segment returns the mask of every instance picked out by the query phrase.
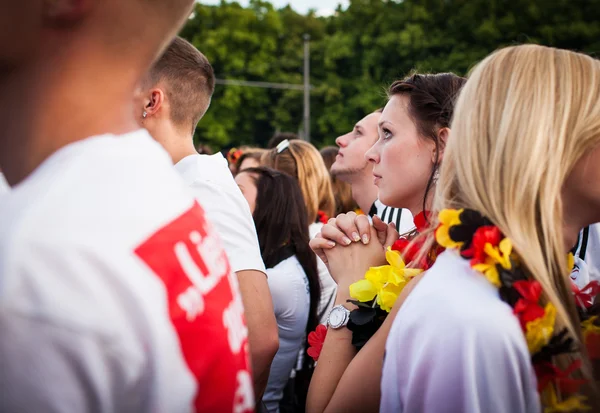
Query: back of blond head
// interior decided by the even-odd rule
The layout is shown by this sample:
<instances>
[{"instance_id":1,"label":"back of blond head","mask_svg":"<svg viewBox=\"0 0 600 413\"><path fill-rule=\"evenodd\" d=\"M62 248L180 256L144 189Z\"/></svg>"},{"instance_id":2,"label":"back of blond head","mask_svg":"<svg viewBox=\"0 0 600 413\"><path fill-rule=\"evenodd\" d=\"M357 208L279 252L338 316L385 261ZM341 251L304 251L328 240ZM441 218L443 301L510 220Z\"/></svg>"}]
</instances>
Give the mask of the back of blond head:
<instances>
[{"instance_id":1,"label":"back of blond head","mask_svg":"<svg viewBox=\"0 0 600 413\"><path fill-rule=\"evenodd\" d=\"M491 219L512 242L528 273L542 285L546 298L557 307L558 328L567 326L576 338L581 336L577 315L570 292L563 228L563 209L561 193L564 182L576 163L586 151L600 143L600 62L582 54L534 45L523 45L499 50L488 57L474 68L457 102L434 205L436 211L446 208L473 208Z\"/></svg>"},{"instance_id":2,"label":"back of blond head","mask_svg":"<svg viewBox=\"0 0 600 413\"><path fill-rule=\"evenodd\" d=\"M318 150L310 143L300 140L291 140L287 148L279 152L277 148L270 149L262 156L261 163L266 166L283 172L296 178L302 191L307 208L309 223L315 222L320 209L329 217L334 216L336 207L329 172Z\"/></svg>"}]
</instances>

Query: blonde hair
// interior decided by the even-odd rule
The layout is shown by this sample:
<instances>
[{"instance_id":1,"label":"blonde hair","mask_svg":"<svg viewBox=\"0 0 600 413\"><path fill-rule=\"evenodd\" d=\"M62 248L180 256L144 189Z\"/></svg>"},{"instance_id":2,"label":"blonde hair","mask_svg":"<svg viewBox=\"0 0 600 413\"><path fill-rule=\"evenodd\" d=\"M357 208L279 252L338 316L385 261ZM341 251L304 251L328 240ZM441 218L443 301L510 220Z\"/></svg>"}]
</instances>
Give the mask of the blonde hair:
<instances>
[{"instance_id":1,"label":"blonde hair","mask_svg":"<svg viewBox=\"0 0 600 413\"><path fill-rule=\"evenodd\" d=\"M470 208L478 211L491 220L511 240L527 273L541 284L546 297L557 309L557 331L565 327L581 342L579 319L572 299L563 232L563 206L561 196L562 187L577 161L589 150L600 142L600 62L582 54L535 45L525 45L502 49L489 56L474 68L458 99L434 201L434 211L450 208ZM561 364L566 360L556 360Z\"/></svg>"},{"instance_id":2,"label":"blonde hair","mask_svg":"<svg viewBox=\"0 0 600 413\"><path fill-rule=\"evenodd\" d=\"M318 210L322 211L331 218L335 212L335 201L332 189L329 173L319 152L314 146L307 142L299 140L291 140L288 147L282 150L274 148L266 152L261 159L261 164L291 175L298 180L307 207L309 223L316 222Z\"/></svg>"}]
</instances>

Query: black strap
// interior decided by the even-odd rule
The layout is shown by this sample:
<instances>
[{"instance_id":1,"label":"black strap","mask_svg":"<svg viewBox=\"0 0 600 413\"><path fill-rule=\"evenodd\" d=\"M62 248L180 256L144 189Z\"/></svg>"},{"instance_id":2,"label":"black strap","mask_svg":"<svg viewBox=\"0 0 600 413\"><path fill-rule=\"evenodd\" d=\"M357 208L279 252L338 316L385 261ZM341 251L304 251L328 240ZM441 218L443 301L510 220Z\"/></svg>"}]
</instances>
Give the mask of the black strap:
<instances>
[{"instance_id":1,"label":"black strap","mask_svg":"<svg viewBox=\"0 0 600 413\"><path fill-rule=\"evenodd\" d=\"M400 231L400 226L402 213L402 209L401 208L397 208L396 211L397 211L396 222L396 230L399 231Z\"/></svg>"},{"instance_id":2,"label":"black strap","mask_svg":"<svg viewBox=\"0 0 600 413\"><path fill-rule=\"evenodd\" d=\"M389 220L390 216L388 212L389 211L389 207L386 206L383 211L382 214L381 218L383 222L388 223L389 223Z\"/></svg>"},{"instance_id":3,"label":"black strap","mask_svg":"<svg viewBox=\"0 0 600 413\"><path fill-rule=\"evenodd\" d=\"M582 237L580 250L579 255L580 260L585 260L589 235L589 226L587 226L583 229L583 233Z\"/></svg>"},{"instance_id":4,"label":"black strap","mask_svg":"<svg viewBox=\"0 0 600 413\"><path fill-rule=\"evenodd\" d=\"M263 258L264 263L266 268L269 269L274 267L278 264L286 259L291 257L295 255L296 251L295 247L291 245L285 245L280 248L276 251Z\"/></svg>"},{"instance_id":5,"label":"black strap","mask_svg":"<svg viewBox=\"0 0 600 413\"><path fill-rule=\"evenodd\" d=\"M377 210L376 203L374 202L371 207L368 213L368 214L371 218L377 214Z\"/></svg>"}]
</instances>

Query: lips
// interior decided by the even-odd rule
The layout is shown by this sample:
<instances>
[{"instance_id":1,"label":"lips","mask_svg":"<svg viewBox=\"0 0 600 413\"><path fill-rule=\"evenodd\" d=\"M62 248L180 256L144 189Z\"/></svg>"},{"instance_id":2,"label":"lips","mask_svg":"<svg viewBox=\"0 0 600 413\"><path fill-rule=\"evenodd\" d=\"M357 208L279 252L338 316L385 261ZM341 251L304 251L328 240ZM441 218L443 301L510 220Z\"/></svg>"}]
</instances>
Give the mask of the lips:
<instances>
[{"instance_id":1,"label":"lips","mask_svg":"<svg viewBox=\"0 0 600 413\"><path fill-rule=\"evenodd\" d=\"M382 177L381 176L374 173L373 176L374 177L373 181L375 185L379 185L378 184Z\"/></svg>"}]
</instances>

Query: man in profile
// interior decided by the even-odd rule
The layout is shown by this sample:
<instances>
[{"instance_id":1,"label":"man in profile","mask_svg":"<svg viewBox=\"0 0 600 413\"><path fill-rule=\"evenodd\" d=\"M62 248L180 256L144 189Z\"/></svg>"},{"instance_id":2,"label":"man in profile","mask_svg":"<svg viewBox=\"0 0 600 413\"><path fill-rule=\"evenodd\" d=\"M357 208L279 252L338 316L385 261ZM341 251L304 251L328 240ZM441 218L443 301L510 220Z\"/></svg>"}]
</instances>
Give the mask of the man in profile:
<instances>
[{"instance_id":1,"label":"man in profile","mask_svg":"<svg viewBox=\"0 0 600 413\"><path fill-rule=\"evenodd\" d=\"M140 130L134 115L134 86L177 33L191 11L193 0L52 0L0 1L0 167L12 187L0 204L0 412L126 412L253 411L252 379L247 364L247 335L239 289L219 240L206 221L202 209L174 170L167 154L144 130Z\"/></svg>"},{"instance_id":2,"label":"man in profile","mask_svg":"<svg viewBox=\"0 0 600 413\"><path fill-rule=\"evenodd\" d=\"M409 210L385 206L378 199L378 188L373 182L372 165L365 157L366 152L378 141L378 122L382 111L378 110L369 114L355 124L353 130L337 138L336 143L340 149L335 161L331 166L330 173L339 179L350 184L352 188L352 195L361 210L372 217L376 215L385 223L393 223L400 234L410 231L414 228L412 216Z\"/></svg>"},{"instance_id":3,"label":"man in profile","mask_svg":"<svg viewBox=\"0 0 600 413\"><path fill-rule=\"evenodd\" d=\"M247 203L229 170L226 159L219 153L214 155L199 155L194 145L193 136L196 126L209 107L215 84L215 78L212 67L206 57L191 44L177 36L142 80L136 94L136 112L139 122L169 153L177 171L205 210L209 220L214 226L222 241L233 270L237 276L245 308L256 394L260 398L266 386L272 361L278 349L278 331L264 265L260 251L254 222Z\"/></svg>"}]
</instances>

